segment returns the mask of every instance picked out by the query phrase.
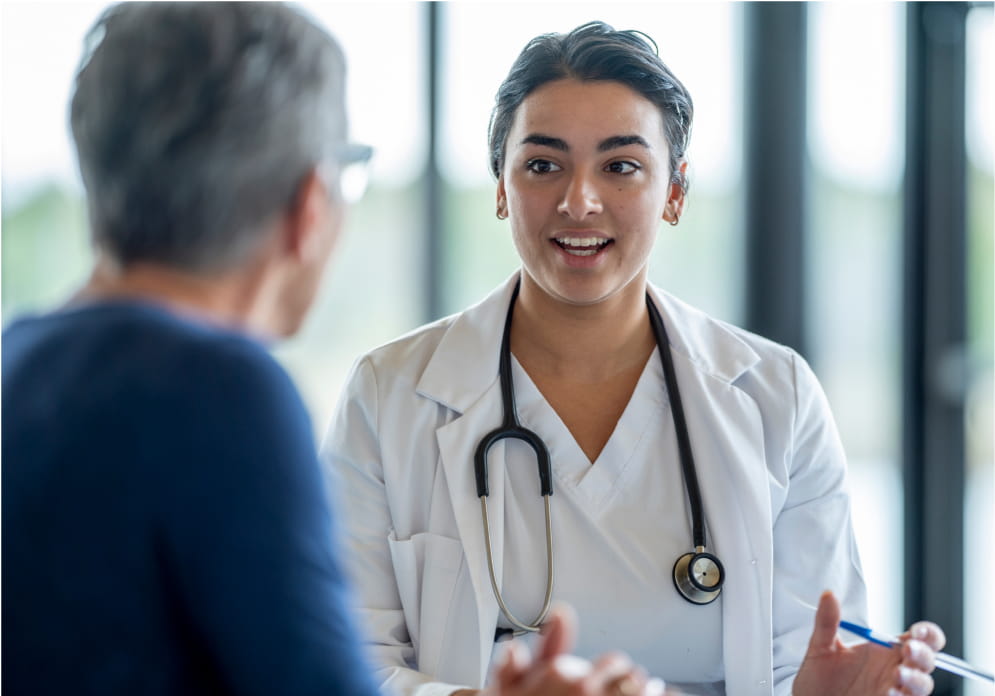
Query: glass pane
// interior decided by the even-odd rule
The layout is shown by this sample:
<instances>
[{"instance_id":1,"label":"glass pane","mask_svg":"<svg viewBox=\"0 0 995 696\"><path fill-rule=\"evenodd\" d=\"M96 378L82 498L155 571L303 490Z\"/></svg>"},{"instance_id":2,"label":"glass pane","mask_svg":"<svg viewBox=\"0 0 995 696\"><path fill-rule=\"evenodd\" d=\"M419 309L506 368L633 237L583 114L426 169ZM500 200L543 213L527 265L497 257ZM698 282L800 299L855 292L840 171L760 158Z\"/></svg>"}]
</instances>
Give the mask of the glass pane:
<instances>
[{"instance_id":1,"label":"glass pane","mask_svg":"<svg viewBox=\"0 0 995 696\"><path fill-rule=\"evenodd\" d=\"M495 185L488 172L487 126L497 90L513 61L529 39L544 32L564 32L596 18L621 29L640 29L657 41L661 57L689 89L695 104L695 119L689 152L691 185L687 210L678 227L661 226L660 236L650 262L650 279L691 303L727 320L738 321L741 313L739 288L742 277L741 230L736 212L739 206L741 113L739 88L740 6L722 3L612 4L489 3L451 3L446 5L443 53L444 75L440 158L448 189L446 216L446 311L456 311L479 299L519 266L507 223L495 220Z\"/></svg>"},{"instance_id":2,"label":"glass pane","mask_svg":"<svg viewBox=\"0 0 995 696\"><path fill-rule=\"evenodd\" d=\"M862 4L814 3L809 5L809 152L811 157L808 256L809 274L807 324L811 360L828 394L849 459L854 522L868 589L869 619L877 629L899 633L903 626L903 575L893 571L903 564L903 494L901 474L901 248L904 105L904 6L897 4Z\"/></svg>"},{"instance_id":3,"label":"glass pane","mask_svg":"<svg viewBox=\"0 0 995 696\"><path fill-rule=\"evenodd\" d=\"M966 58L966 132L968 159L968 245L967 250L968 334L971 375L966 404L966 467L964 600L965 606L965 659L991 670L995 667L995 646L991 629L995 622L995 600L983 579L992 577L995 570L991 548L991 531L995 526L993 496L995 488L995 458L993 454L993 339L995 335L995 285L993 281L995 186L993 171L993 142L995 138L995 93L992 88L995 39L992 6L977 7L968 12ZM965 693L969 696L991 696L992 686L973 681L965 681Z\"/></svg>"},{"instance_id":4,"label":"glass pane","mask_svg":"<svg viewBox=\"0 0 995 696\"><path fill-rule=\"evenodd\" d=\"M2 188L2 307L4 325L21 312L47 308L62 302L87 276L91 261L84 206L68 129L67 110L72 79L82 50L84 33L107 3L2 3L2 39L2 159L0 165Z\"/></svg>"}]
</instances>

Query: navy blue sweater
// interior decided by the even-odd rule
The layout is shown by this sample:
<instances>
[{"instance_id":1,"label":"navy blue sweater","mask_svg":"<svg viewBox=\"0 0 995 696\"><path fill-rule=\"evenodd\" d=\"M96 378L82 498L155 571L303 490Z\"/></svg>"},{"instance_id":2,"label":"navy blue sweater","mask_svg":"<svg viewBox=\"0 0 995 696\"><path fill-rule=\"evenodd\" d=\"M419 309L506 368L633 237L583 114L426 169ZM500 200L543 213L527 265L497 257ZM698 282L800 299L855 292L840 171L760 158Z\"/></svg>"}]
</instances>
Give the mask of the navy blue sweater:
<instances>
[{"instance_id":1,"label":"navy blue sweater","mask_svg":"<svg viewBox=\"0 0 995 696\"><path fill-rule=\"evenodd\" d=\"M333 531L307 412L289 377L259 343L241 335L181 319L151 305L121 302L93 305L15 322L2 336L2 687L4 694L374 694L348 605L349 597L335 553Z\"/></svg>"}]
</instances>

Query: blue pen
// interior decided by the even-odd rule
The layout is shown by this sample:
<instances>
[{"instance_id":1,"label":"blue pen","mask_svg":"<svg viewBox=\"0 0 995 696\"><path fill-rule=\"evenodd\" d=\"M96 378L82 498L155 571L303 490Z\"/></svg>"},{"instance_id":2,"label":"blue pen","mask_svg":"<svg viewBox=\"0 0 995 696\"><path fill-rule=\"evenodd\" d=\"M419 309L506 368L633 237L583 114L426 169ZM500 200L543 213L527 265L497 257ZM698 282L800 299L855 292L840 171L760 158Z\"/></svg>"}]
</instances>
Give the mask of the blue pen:
<instances>
[{"instance_id":1,"label":"blue pen","mask_svg":"<svg viewBox=\"0 0 995 696\"><path fill-rule=\"evenodd\" d=\"M991 682L995 682L995 677L992 673L986 672L946 653L936 653L935 664L937 668L965 677ZM871 642L888 647L893 647L901 642L895 637L882 634L865 627L845 621L840 621L840 628L862 637Z\"/></svg>"}]
</instances>

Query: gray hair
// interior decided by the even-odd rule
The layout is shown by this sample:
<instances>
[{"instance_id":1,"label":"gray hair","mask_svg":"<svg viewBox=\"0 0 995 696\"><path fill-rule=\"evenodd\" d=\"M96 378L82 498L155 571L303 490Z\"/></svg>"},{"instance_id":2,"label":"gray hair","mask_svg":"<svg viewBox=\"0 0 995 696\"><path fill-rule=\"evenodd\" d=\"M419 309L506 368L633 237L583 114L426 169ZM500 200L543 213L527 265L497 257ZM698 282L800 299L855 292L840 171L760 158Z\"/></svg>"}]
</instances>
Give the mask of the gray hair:
<instances>
[{"instance_id":1,"label":"gray hair","mask_svg":"<svg viewBox=\"0 0 995 696\"><path fill-rule=\"evenodd\" d=\"M215 271L236 266L256 249L268 223L291 203L305 175L333 155L345 140L344 57L335 40L293 8L270 2L142 2L117 4L99 18L86 37L91 50L85 53L76 76L70 116L95 244L122 264L151 262L194 272Z\"/></svg>"}]
</instances>

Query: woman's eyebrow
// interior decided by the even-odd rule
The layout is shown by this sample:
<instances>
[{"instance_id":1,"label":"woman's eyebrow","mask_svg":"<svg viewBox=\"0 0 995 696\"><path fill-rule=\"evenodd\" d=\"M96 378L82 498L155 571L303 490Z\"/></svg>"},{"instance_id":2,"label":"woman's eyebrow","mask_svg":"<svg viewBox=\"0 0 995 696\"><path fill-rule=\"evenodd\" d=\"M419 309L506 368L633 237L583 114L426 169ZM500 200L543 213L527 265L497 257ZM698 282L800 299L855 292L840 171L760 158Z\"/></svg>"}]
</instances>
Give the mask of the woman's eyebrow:
<instances>
[{"instance_id":1,"label":"woman's eyebrow","mask_svg":"<svg viewBox=\"0 0 995 696\"><path fill-rule=\"evenodd\" d=\"M641 135L632 135L620 135L612 136L601 141L598 145L598 151L603 152L631 145L638 145L651 150L650 145ZM522 139L521 144L531 144L548 147L565 152L570 150L569 144L562 139L540 134L531 134Z\"/></svg>"},{"instance_id":2,"label":"woman's eyebrow","mask_svg":"<svg viewBox=\"0 0 995 696\"><path fill-rule=\"evenodd\" d=\"M532 144L545 146L565 152L570 150L568 144L562 139L539 134L530 134L523 139L520 144Z\"/></svg>"},{"instance_id":3,"label":"woman's eyebrow","mask_svg":"<svg viewBox=\"0 0 995 696\"><path fill-rule=\"evenodd\" d=\"M612 136L601 141L597 148L599 152L605 152L614 149L631 145L638 145L651 150L649 143L640 135L620 135ZM570 150L569 144L562 139L541 134L531 134L522 139L521 144L531 144L548 147L565 152Z\"/></svg>"},{"instance_id":4,"label":"woman's eyebrow","mask_svg":"<svg viewBox=\"0 0 995 696\"><path fill-rule=\"evenodd\" d=\"M651 149L650 145L642 136L636 135L620 135L618 136L613 136L601 141L598 146L598 151L603 152L617 148L624 147L630 145L639 145L647 149Z\"/></svg>"}]
</instances>

